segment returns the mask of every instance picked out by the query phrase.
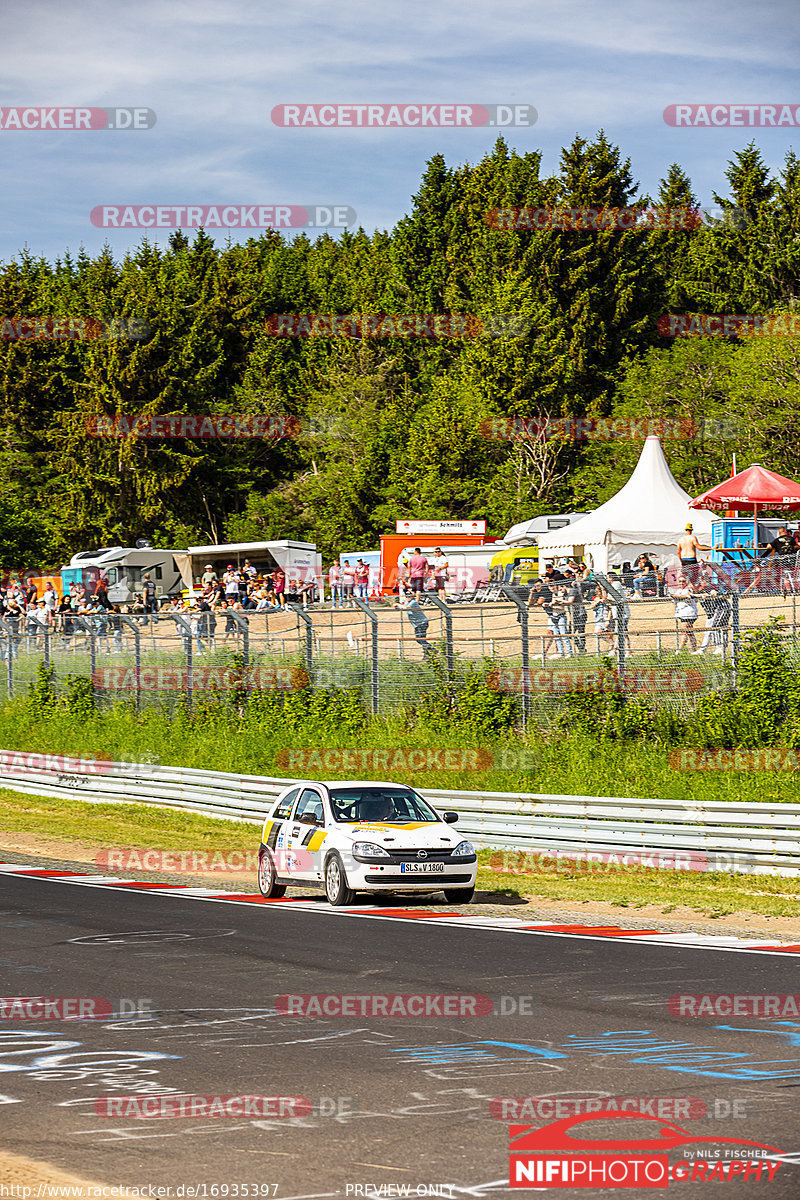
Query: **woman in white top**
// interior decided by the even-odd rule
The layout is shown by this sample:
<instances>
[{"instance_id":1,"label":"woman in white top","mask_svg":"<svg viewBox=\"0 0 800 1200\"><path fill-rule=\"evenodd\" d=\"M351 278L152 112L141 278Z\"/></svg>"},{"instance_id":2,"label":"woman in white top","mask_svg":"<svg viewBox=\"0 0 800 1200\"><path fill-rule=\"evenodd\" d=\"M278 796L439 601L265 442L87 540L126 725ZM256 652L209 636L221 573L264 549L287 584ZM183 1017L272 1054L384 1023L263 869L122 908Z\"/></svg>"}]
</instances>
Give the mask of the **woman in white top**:
<instances>
[{"instance_id":1,"label":"woman in white top","mask_svg":"<svg viewBox=\"0 0 800 1200\"><path fill-rule=\"evenodd\" d=\"M680 573L677 578L675 587L669 589L670 595L676 604L675 612L677 629L680 635L678 647L674 654L678 655L690 644L693 653L698 650L694 630L694 626L699 614L693 586L685 573Z\"/></svg>"}]
</instances>

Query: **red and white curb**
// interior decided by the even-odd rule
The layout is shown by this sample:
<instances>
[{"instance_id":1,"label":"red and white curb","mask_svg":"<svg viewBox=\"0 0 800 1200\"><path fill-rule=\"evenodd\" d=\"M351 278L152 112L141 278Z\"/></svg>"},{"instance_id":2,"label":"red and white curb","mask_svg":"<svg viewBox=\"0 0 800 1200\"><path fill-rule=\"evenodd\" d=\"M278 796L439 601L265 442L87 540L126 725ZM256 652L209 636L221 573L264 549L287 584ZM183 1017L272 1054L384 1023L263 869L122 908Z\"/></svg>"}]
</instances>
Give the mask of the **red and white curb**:
<instances>
[{"instance_id":1,"label":"red and white curb","mask_svg":"<svg viewBox=\"0 0 800 1200\"><path fill-rule=\"evenodd\" d=\"M150 893L217 903L285 908L334 916L383 920L424 921L430 924L595 940L610 939L621 942L671 945L692 948L752 953L769 953L791 956L800 954L800 943L767 943L735 936L651 930L604 925L554 923L531 923L521 918L461 914L438 910L365 905L334 908L323 902L298 898L267 899L257 893L220 892L212 888L123 879L113 876L47 869L24 865L0 863L0 874L108 889Z\"/></svg>"}]
</instances>

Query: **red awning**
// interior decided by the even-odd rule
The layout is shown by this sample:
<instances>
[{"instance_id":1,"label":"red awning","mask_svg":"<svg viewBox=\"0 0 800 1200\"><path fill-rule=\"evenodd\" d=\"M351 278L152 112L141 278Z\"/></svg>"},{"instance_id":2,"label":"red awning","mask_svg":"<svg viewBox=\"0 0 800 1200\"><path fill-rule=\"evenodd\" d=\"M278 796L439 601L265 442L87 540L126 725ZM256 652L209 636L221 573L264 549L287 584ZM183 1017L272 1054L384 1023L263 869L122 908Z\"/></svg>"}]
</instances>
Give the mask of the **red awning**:
<instances>
[{"instance_id":1,"label":"red awning","mask_svg":"<svg viewBox=\"0 0 800 1200\"><path fill-rule=\"evenodd\" d=\"M751 509L755 511L766 508L800 509L800 484L767 469L758 464L754 464L721 483L690 502L690 508L720 509Z\"/></svg>"}]
</instances>

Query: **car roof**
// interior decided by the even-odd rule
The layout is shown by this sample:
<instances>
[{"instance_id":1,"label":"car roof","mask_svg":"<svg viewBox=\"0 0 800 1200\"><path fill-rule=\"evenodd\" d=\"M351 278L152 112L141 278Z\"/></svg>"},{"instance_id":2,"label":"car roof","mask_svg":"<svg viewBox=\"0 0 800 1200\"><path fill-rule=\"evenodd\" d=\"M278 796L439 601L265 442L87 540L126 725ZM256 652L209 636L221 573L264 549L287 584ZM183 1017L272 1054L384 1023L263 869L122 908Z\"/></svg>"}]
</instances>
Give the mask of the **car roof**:
<instances>
[{"instance_id":1,"label":"car roof","mask_svg":"<svg viewBox=\"0 0 800 1200\"><path fill-rule=\"evenodd\" d=\"M367 787L380 788L388 788L414 790L410 785L396 781L374 780L363 780L359 781L347 780L322 780L300 779L287 784L285 790L296 787L320 785L328 789L334 788L339 789L354 789Z\"/></svg>"}]
</instances>

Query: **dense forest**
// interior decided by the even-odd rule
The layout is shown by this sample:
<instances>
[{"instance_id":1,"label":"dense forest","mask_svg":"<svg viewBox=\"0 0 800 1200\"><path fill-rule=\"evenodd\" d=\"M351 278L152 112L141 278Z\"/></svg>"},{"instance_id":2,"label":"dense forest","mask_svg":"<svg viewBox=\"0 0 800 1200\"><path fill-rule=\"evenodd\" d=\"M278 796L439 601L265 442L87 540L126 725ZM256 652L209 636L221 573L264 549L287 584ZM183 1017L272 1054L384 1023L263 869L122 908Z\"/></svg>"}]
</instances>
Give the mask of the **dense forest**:
<instances>
[{"instance_id":1,"label":"dense forest","mask_svg":"<svg viewBox=\"0 0 800 1200\"><path fill-rule=\"evenodd\" d=\"M664 445L673 473L694 493L728 475L733 452L742 467L756 460L794 478L800 477L800 337L668 337L658 331L664 313L784 313L796 311L800 294L800 162L790 151L775 178L751 143L718 169L728 188L714 202L737 220L703 221L696 229L497 229L486 215L498 207L696 207L690 179L673 163L653 197L640 194L629 163L601 132L593 142L578 138L562 152L558 173L542 177L539 153L516 154L501 140L478 164L448 167L440 154L430 159L408 215L390 232L285 237L271 231L242 244L216 245L205 232L172 234L164 250L146 240L120 262L109 251L47 263L23 251L0 267L0 489L0 563L7 568L58 565L76 550L148 536L160 546L290 537L315 541L326 554L347 545L368 548L401 517L486 517L493 535L537 513L593 508L620 487L639 454L640 440L577 440L540 432L548 418L641 418L674 422ZM275 337L268 318L294 314L474 314L489 332L467 337ZM295 422L270 422L262 439L98 437L91 432L100 416L176 414L291 414ZM17 336L21 320L82 320L139 336ZM527 419L508 439L487 437L488 422L506 417ZM493 336L498 315L514 317L508 336Z\"/></svg>"}]
</instances>

